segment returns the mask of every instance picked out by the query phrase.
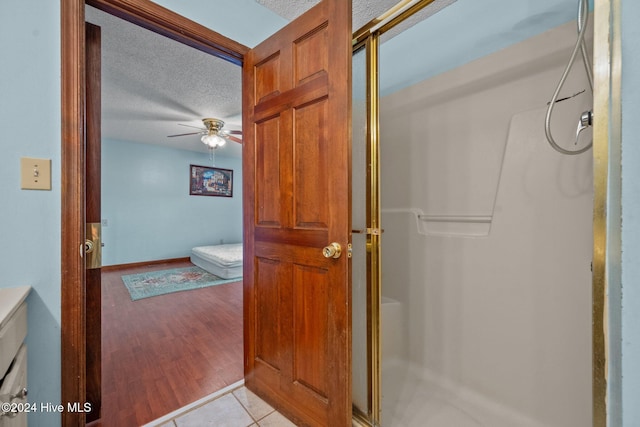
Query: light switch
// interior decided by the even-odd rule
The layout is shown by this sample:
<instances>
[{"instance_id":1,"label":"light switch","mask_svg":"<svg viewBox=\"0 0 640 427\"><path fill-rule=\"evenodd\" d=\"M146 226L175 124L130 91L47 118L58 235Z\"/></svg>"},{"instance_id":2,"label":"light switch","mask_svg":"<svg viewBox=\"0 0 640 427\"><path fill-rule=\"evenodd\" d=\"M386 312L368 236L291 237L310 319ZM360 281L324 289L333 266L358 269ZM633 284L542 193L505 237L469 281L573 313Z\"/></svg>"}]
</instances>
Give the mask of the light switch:
<instances>
[{"instance_id":1,"label":"light switch","mask_svg":"<svg viewBox=\"0 0 640 427\"><path fill-rule=\"evenodd\" d=\"M21 160L21 189L47 190L51 190L51 159L45 159L27 158L23 157Z\"/></svg>"}]
</instances>

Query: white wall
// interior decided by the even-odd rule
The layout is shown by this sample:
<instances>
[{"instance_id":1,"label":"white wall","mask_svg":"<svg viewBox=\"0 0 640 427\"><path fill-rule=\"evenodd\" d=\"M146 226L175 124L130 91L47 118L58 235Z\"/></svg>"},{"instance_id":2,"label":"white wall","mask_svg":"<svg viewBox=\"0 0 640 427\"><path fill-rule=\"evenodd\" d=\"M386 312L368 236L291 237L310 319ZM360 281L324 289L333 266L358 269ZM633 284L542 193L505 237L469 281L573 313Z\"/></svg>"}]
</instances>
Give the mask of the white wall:
<instances>
[{"instance_id":1,"label":"white wall","mask_svg":"<svg viewBox=\"0 0 640 427\"><path fill-rule=\"evenodd\" d=\"M591 424L591 341L592 153L570 157L555 152L543 137L546 102L550 99L575 40L575 23L553 30L383 98L381 104L383 243L383 294L403 303L406 361L440 384L460 387L485 402L500 406L502 420L482 422L493 427L516 425L581 427ZM586 88L586 93L557 105L552 129L558 141L571 141L580 113L590 107L591 93L579 62L561 94L570 95ZM416 213L448 218L448 222L417 220ZM454 217L487 217L487 223L467 223Z\"/></svg>"},{"instance_id":2,"label":"white wall","mask_svg":"<svg viewBox=\"0 0 640 427\"><path fill-rule=\"evenodd\" d=\"M188 257L192 247L220 243L234 243L242 241L242 181L241 158L215 156L215 167L233 170L233 197L189 196L189 172L191 164L212 166L209 154L129 142L106 140L102 146L102 219L108 223L103 226L103 265L113 265L174 258Z\"/></svg>"}]
</instances>

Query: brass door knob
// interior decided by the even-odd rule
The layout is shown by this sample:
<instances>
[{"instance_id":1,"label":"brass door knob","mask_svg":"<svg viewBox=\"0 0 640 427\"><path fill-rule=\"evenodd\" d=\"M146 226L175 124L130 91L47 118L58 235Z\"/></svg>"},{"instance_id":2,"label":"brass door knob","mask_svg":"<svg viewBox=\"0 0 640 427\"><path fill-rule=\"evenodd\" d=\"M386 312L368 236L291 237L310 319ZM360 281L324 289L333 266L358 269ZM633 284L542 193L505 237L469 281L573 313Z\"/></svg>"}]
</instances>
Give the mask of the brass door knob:
<instances>
[{"instance_id":1,"label":"brass door knob","mask_svg":"<svg viewBox=\"0 0 640 427\"><path fill-rule=\"evenodd\" d=\"M336 259L340 257L342 252L341 244L334 242L329 245L323 248L323 256L326 258L332 258Z\"/></svg>"}]
</instances>

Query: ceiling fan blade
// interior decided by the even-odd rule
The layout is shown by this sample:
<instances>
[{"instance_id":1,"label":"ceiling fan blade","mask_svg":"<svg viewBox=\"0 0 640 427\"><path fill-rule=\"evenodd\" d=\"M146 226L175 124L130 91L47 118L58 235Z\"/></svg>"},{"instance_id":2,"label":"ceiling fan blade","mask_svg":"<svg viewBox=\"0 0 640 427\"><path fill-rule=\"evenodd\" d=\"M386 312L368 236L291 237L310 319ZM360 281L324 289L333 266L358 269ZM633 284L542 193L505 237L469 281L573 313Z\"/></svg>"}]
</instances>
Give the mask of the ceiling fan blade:
<instances>
[{"instance_id":1,"label":"ceiling fan blade","mask_svg":"<svg viewBox=\"0 0 640 427\"><path fill-rule=\"evenodd\" d=\"M185 124L178 123L178 125L182 126L187 127L198 129L205 131L208 129L202 127L189 125Z\"/></svg>"},{"instance_id":2,"label":"ceiling fan blade","mask_svg":"<svg viewBox=\"0 0 640 427\"><path fill-rule=\"evenodd\" d=\"M242 131L236 130L223 130L223 132L227 134L242 135Z\"/></svg>"},{"instance_id":3,"label":"ceiling fan blade","mask_svg":"<svg viewBox=\"0 0 640 427\"><path fill-rule=\"evenodd\" d=\"M204 132L194 132L190 133L179 134L171 135L166 136L168 137L175 137L191 135L195 135L203 133Z\"/></svg>"},{"instance_id":4,"label":"ceiling fan blade","mask_svg":"<svg viewBox=\"0 0 640 427\"><path fill-rule=\"evenodd\" d=\"M225 138L238 143L242 144L242 140L236 137L230 135L226 135Z\"/></svg>"}]
</instances>

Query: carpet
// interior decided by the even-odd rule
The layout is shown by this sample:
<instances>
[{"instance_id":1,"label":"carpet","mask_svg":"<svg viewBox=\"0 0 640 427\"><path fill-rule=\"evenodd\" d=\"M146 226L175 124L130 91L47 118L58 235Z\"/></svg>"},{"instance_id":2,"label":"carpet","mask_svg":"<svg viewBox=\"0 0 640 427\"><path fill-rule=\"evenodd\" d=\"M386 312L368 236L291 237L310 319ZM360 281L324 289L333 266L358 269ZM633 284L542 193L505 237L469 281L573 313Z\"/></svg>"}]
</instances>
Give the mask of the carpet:
<instances>
[{"instance_id":1,"label":"carpet","mask_svg":"<svg viewBox=\"0 0 640 427\"><path fill-rule=\"evenodd\" d=\"M145 298L176 292L207 287L242 280L241 278L223 279L204 270L196 266L191 267L179 268L128 275L123 275L122 279L133 301Z\"/></svg>"}]
</instances>

